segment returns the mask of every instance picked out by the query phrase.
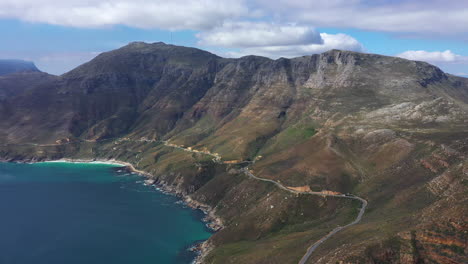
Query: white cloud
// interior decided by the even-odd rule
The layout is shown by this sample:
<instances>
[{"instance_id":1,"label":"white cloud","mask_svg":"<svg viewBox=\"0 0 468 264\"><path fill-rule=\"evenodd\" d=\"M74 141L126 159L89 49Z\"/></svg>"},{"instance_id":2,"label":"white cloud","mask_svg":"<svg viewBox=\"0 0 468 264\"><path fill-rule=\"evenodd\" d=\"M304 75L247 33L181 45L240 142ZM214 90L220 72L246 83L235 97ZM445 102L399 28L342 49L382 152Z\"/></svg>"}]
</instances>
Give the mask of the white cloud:
<instances>
[{"instance_id":1,"label":"white cloud","mask_svg":"<svg viewBox=\"0 0 468 264\"><path fill-rule=\"evenodd\" d=\"M253 47L243 48L239 51L234 52L230 52L226 55L233 57L238 57L248 55L258 55L273 58L285 57L288 58L321 53L333 49L356 51L360 52L365 50L362 44L351 36L344 34L333 34L321 33L320 35L323 41L323 44L317 44L285 45L275 46L269 45L258 47Z\"/></svg>"},{"instance_id":2,"label":"white cloud","mask_svg":"<svg viewBox=\"0 0 468 264\"><path fill-rule=\"evenodd\" d=\"M402 53L396 55L396 56L407 59L411 60L424 61L434 63L461 63L465 62L468 63L468 57L456 54L449 50L443 51L433 51L433 52L421 50L410 50Z\"/></svg>"},{"instance_id":3,"label":"white cloud","mask_svg":"<svg viewBox=\"0 0 468 264\"><path fill-rule=\"evenodd\" d=\"M355 51L363 51L364 49L361 43L349 35L320 33L313 28L308 26L293 24L278 24L259 22L228 22L220 26L200 33L196 35L199 39L198 44L203 46L228 48L232 50L227 52L223 51L220 55L231 57L239 57L247 55L255 55L264 56L272 58L287 57L295 57L320 53L333 49L339 49Z\"/></svg>"},{"instance_id":4,"label":"white cloud","mask_svg":"<svg viewBox=\"0 0 468 264\"><path fill-rule=\"evenodd\" d=\"M294 0L278 0L274 1L264 0L256 0L271 16L288 21L295 21L303 23L310 23L317 27L340 27L353 28L391 32L427 34L434 33L438 35L443 35L461 33L468 33L468 1L427 0L423 1L406 0L394 1L341 0L316 0L312 1Z\"/></svg>"},{"instance_id":5,"label":"white cloud","mask_svg":"<svg viewBox=\"0 0 468 264\"><path fill-rule=\"evenodd\" d=\"M0 0L0 18L14 18L27 21L79 27L99 27L120 24L135 27L145 28L206 30L218 26L229 20L247 20L253 17L265 20L273 20L279 23L285 22L293 22L320 27L341 27L402 33L433 34L442 35L462 33L468 33L468 1L427 0L423 1L406 0L392 1L346 0L250 0L139 0L116 0L112 1L90 0Z\"/></svg>"},{"instance_id":6,"label":"white cloud","mask_svg":"<svg viewBox=\"0 0 468 264\"><path fill-rule=\"evenodd\" d=\"M349 35L318 33L313 27L357 28L363 30L370 30L400 33L407 33L412 36L423 34L432 36L451 35L459 39L468 39L468 1L427 0L423 1L406 0L392 1L348 0L248 0L115 0L111 1L91 0L0 0L0 18L11 18L26 21L76 27L103 27L115 25L143 28L157 28L167 30L198 30L199 44L212 48L216 46L231 50L227 55L236 56L253 54L271 57L292 57L323 52L332 49L340 49L356 51L364 51L361 43ZM468 65L467 56L461 56L449 51L438 52L416 51L407 51L398 56L429 62L454 68L457 64ZM43 57L34 60L52 64L60 65L58 59L46 61ZM71 56L76 63L84 60ZM263 22L244 22L249 20L261 21ZM92 58L82 54L81 58ZM59 72L58 67L51 72ZM465 68L456 70L466 72Z\"/></svg>"},{"instance_id":7,"label":"white cloud","mask_svg":"<svg viewBox=\"0 0 468 264\"><path fill-rule=\"evenodd\" d=\"M249 15L249 10L243 0L231 0L227 1L213 0L186 1L180 0L165 1L161 0L122 0L112 1L90 0L65 0L61 1L53 0L0 0L0 18L16 18L26 21L78 27L100 27L120 24L140 28L157 28L174 30L181 29L206 29L220 24L226 19Z\"/></svg>"},{"instance_id":8,"label":"white cloud","mask_svg":"<svg viewBox=\"0 0 468 264\"><path fill-rule=\"evenodd\" d=\"M468 67L468 56L456 54L449 50L443 51L434 51L414 50L410 50L402 53L396 55L396 56L411 60L424 61L435 65L441 68L446 72L452 73L456 75L467 77L467 74L463 73Z\"/></svg>"},{"instance_id":9,"label":"white cloud","mask_svg":"<svg viewBox=\"0 0 468 264\"><path fill-rule=\"evenodd\" d=\"M234 47L278 46L289 45L311 44L312 43L321 44L323 41L319 33L314 28L305 26L301 26L290 24L279 25L281 24L244 22L228 22L220 26L210 30L197 34L197 37L200 39L199 44L209 46Z\"/></svg>"}]
</instances>

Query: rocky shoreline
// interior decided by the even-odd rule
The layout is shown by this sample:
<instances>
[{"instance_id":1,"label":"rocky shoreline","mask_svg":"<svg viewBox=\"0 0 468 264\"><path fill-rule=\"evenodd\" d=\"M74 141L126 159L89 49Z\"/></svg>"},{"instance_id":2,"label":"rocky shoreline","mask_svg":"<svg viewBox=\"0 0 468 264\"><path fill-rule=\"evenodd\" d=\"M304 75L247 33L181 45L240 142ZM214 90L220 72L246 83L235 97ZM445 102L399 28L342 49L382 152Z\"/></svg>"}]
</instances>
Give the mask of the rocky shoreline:
<instances>
[{"instance_id":1,"label":"rocky shoreline","mask_svg":"<svg viewBox=\"0 0 468 264\"><path fill-rule=\"evenodd\" d=\"M150 178L145 181L145 184L149 185L153 185L161 190L162 192L178 196L182 201L185 205L195 210L197 209L202 211L206 215L201 221L205 222L207 227L214 232L216 232L220 230L224 227L221 219L215 215L214 211L211 207L207 205L194 200L190 196L180 193L176 188ZM188 249L196 253L196 257L192 263L195 264L199 264L203 263L203 260L214 247L209 243L209 239L200 243L197 243ZM132 166L128 168L132 171L139 172ZM150 174L146 174L147 177L151 177Z\"/></svg>"},{"instance_id":2,"label":"rocky shoreline","mask_svg":"<svg viewBox=\"0 0 468 264\"><path fill-rule=\"evenodd\" d=\"M0 158L0 162L30 163L49 162L87 163L106 164L119 165L125 167L130 172L137 173L147 178L144 182L147 185L151 185L163 193L174 195L181 199L184 204L194 210L201 210L206 216L201 220L205 222L207 227L214 232L221 230L224 227L221 219L215 215L214 210L209 206L194 200L189 195L185 195L174 187L168 185L164 183L158 182L154 179L154 175L144 171L136 169L131 163L112 159L77 159L63 158L54 160L44 159L45 160L37 159L10 159ZM189 248L197 255L192 264L201 264L213 247L208 240L198 243Z\"/></svg>"}]
</instances>

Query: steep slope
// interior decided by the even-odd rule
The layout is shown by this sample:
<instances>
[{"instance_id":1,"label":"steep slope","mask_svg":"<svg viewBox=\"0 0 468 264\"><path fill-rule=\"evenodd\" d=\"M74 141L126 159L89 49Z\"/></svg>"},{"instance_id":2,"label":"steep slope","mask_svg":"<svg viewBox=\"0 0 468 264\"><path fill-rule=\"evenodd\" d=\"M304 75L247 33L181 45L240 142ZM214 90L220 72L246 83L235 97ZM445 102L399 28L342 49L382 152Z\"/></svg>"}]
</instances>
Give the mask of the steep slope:
<instances>
[{"instance_id":1,"label":"steep slope","mask_svg":"<svg viewBox=\"0 0 468 264\"><path fill-rule=\"evenodd\" d=\"M0 77L0 100L4 100L19 95L23 93L27 90L41 84L46 83L50 83L55 77L55 76L40 72L19 72L1 76Z\"/></svg>"},{"instance_id":2,"label":"steep slope","mask_svg":"<svg viewBox=\"0 0 468 264\"><path fill-rule=\"evenodd\" d=\"M159 104L160 108L152 119L161 122L158 133L165 133L177 117L177 113L183 111L191 101L196 100L197 93L202 93L210 79L207 73L217 57L208 53L161 44L147 45L140 43L133 43L117 51L101 54L91 62L59 77L43 86L37 85L25 96L19 96L10 100L10 105L17 108L9 111L15 115L5 114L2 119L10 122L8 134L10 135L9 142L20 142L26 140L30 142L45 142L52 143L59 139L76 138L96 139L123 135L130 128L137 117L144 118L142 112ZM176 109L174 105L165 105L164 99L178 97L181 109ZM19 121L24 122L17 130L14 124ZM163 108L168 106L169 110L164 112ZM29 100L32 95L36 100ZM50 128L54 128L51 134ZM183 98L178 96L183 94Z\"/></svg>"},{"instance_id":3,"label":"steep slope","mask_svg":"<svg viewBox=\"0 0 468 264\"><path fill-rule=\"evenodd\" d=\"M33 62L26 61L20 60L10 60L0 59L0 76L18 72L39 72L39 71Z\"/></svg>"},{"instance_id":4,"label":"steep slope","mask_svg":"<svg viewBox=\"0 0 468 264\"><path fill-rule=\"evenodd\" d=\"M243 174L241 161L256 160L250 167L256 176L277 181L286 186L318 191L327 190L358 195L369 201L369 207L361 223L339 233L320 246L310 259L310 263L460 263L466 262L466 196L468 140L468 79L448 75L426 63L376 55L334 50L317 55L275 60L254 56L228 60L201 50L157 43L151 44L137 42L101 55L76 69L59 77L43 76L37 81L14 83L21 88L11 89L13 82L0 79L0 90L10 91L0 102L0 157L11 160L74 158L113 158L131 162L138 168L151 173L156 181L198 203L209 205L224 222L225 227L208 240L213 249L204 261L210 263L297 263L308 247L338 225L344 225L355 219L360 203L339 198L294 195L265 182L256 181ZM210 156L182 151L162 144L162 140L196 149L205 149L222 157L226 164L213 163Z\"/></svg>"}]
</instances>

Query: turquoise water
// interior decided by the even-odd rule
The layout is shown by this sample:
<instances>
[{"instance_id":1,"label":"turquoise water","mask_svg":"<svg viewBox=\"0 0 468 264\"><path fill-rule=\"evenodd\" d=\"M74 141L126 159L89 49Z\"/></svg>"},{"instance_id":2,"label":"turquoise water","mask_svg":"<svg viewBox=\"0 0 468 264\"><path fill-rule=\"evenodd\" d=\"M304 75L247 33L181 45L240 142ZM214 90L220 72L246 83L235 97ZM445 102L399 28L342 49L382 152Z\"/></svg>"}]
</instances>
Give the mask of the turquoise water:
<instances>
[{"instance_id":1,"label":"turquoise water","mask_svg":"<svg viewBox=\"0 0 468 264\"><path fill-rule=\"evenodd\" d=\"M195 255L186 249L196 242L207 239L211 234L200 220L204 213L192 210L177 202L177 198L157 191L152 187L142 185L142 177L119 170L115 165L74 163L46 163L26 164L0 163L0 264L103 264L190 263Z\"/></svg>"}]
</instances>

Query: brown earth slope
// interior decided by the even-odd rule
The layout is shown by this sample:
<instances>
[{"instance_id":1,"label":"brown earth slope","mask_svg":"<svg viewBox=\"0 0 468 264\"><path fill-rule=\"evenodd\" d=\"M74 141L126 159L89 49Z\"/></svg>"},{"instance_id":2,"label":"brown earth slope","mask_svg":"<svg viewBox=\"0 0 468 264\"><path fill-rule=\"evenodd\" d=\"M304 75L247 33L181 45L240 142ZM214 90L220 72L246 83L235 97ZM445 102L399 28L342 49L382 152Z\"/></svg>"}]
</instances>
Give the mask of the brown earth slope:
<instances>
[{"instance_id":1,"label":"brown earth slope","mask_svg":"<svg viewBox=\"0 0 468 264\"><path fill-rule=\"evenodd\" d=\"M0 80L0 131L0 157L7 160L38 160L63 158L112 158L127 161L152 174L156 181L198 202L210 205L226 226L209 239L213 249L205 259L206 263L297 263L308 246L337 226L352 222L358 211L360 204L344 199L291 194L264 182L255 181L241 173L242 164L216 164L206 155L186 152L164 146L156 140L169 140L174 143L217 153L226 160L258 160L251 168L257 176L275 180L287 186L355 194L368 200L369 206L361 223L339 233L320 246L308 263L466 263L467 238L468 118L468 79L449 75L426 63L376 55L334 50L322 54L290 59L271 60L263 57L249 56L238 59L225 59L201 50L162 44L131 43L123 48L102 54L93 60L61 76L30 77L26 73ZM12 82L12 77L22 81Z\"/></svg>"}]
</instances>

